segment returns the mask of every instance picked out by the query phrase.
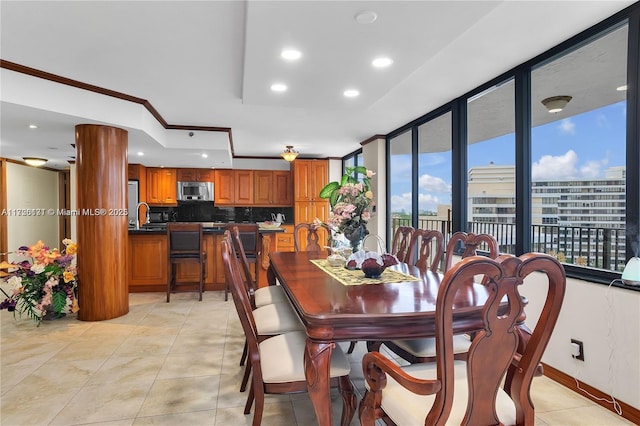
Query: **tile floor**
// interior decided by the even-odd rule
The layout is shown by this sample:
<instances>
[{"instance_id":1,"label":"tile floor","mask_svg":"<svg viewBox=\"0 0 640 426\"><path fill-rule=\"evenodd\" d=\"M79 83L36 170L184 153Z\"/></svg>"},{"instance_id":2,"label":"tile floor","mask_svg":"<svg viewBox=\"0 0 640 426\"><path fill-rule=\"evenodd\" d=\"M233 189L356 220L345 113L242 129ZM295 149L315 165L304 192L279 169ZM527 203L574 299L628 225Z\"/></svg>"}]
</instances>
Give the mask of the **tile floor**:
<instances>
[{"instance_id":1,"label":"tile floor","mask_svg":"<svg viewBox=\"0 0 640 426\"><path fill-rule=\"evenodd\" d=\"M206 292L201 303L193 293L175 294L170 304L165 303L165 293L130 294L130 313L120 318L101 322L82 322L71 316L36 327L29 319L14 320L11 313L0 310L1 332L1 391L0 424L4 426L57 425L112 425L116 426L145 425L251 425L252 416L242 414L246 396L238 391L243 369L238 364L244 341L240 325L232 302L224 302L222 292ZM602 426L632 424L542 376L534 381L532 394L537 407L537 425L587 425ZM314 425L316 421L307 393L290 396L267 396L262 425ZM360 361L365 344L359 343L352 357L354 386L361 392L363 385ZM336 391L332 396L334 401L334 421L338 423L342 403ZM355 417L351 425L359 424Z\"/></svg>"}]
</instances>

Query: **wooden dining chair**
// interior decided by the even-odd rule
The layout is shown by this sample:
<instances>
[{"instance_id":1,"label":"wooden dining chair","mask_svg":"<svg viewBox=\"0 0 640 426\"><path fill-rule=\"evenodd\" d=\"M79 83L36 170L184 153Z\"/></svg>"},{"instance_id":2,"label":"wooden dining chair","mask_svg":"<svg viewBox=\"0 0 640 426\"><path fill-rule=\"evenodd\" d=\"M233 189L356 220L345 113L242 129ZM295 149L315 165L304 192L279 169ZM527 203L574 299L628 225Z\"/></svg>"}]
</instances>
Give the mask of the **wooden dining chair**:
<instances>
[{"instance_id":1,"label":"wooden dining chair","mask_svg":"<svg viewBox=\"0 0 640 426\"><path fill-rule=\"evenodd\" d=\"M252 223L233 223L226 225L226 229L231 231L233 228L237 228L239 232L246 259L249 265L254 265L251 280L255 280L258 274L258 264L260 256L260 239L259 225ZM225 284L225 301L228 301L228 294L229 290Z\"/></svg>"},{"instance_id":2,"label":"wooden dining chair","mask_svg":"<svg viewBox=\"0 0 640 426\"><path fill-rule=\"evenodd\" d=\"M281 286L277 285L258 288L256 281L251 273L250 264L247 258L241 238L239 228L235 225L231 231L231 237L234 249L242 267L244 277L249 293L252 310L262 306L289 301Z\"/></svg>"},{"instance_id":3,"label":"wooden dining chair","mask_svg":"<svg viewBox=\"0 0 640 426\"><path fill-rule=\"evenodd\" d=\"M411 239L413 234L415 230L412 226L399 226L394 233L390 254L395 255L399 262L407 263L407 257L410 246Z\"/></svg>"},{"instance_id":4,"label":"wooden dining chair","mask_svg":"<svg viewBox=\"0 0 640 426\"><path fill-rule=\"evenodd\" d=\"M437 272L440 266L444 252L444 236L440 231L434 230L430 230L416 229L413 233L409 246L408 253L406 259L406 263L412 263L420 268L423 273L429 270L433 272Z\"/></svg>"},{"instance_id":5,"label":"wooden dining chair","mask_svg":"<svg viewBox=\"0 0 640 426\"><path fill-rule=\"evenodd\" d=\"M458 256L461 258L477 255L479 250L484 251L488 257L495 259L499 254L499 245L496 239L492 235L484 233L480 234L468 233L460 231L452 235L447 244L445 258L445 272L452 267L454 257Z\"/></svg>"},{"instance_id":6,"label":"wooden dining chair","mask_svg":"<svg viewBox=\"0 0 640 426\"><path fill-rule=\"evenodd\" d=\"M204 243L202 223L172 222L167 224L168 246L168 258L169 276L167 284L167 289L166 302L170 303L170 296L172 292L176 292L178 287L189 285L192 287L194 283L197 285L196 290L199 294L199 301L202 301L202 294L204 291L204 284L206 272L206 253L204 249ZM187 265L192 264L197 266L195 273L197 281L189 283L176 283L176 270L178 265Z\"/></svg>"},{"instance_id":7,"label":"wooden dining chair","mask_svg":"<svg viewBox=\"0 0 640 426\"><path fill-rule=\"evenodd\" d=\"M565 291L566 281L564 269L556 259L545 254L529 253L517 258L510 255L502 255L496 259L480 256L468 257L455 264L444 276L437 295L435 317L436 361L432 363L414 364L402 368L378 352L368 352L363 358L362 365L367 387L360 406L361 425L372 426L379 417L389 424L404 425L416 424L441 425L447 424L484 425L535 425L535 411L530 395L530 386L559 315ZM482 283L492 296L488 297L482 309L466 361L454 360L453 323L457 293L478 275L484 276ZM533 331L517 326L524 313L524 303L518 289L526 277L534 272L547 275L542 285L548 290L542 311ZM537 285L537 281L531 281L526 285Z\"/></svg>"},{"instance_id":8,"label":"wooden dining chair","mask_svg":"<svg viewBox=\"0 0 640 426\"><path fill-rule=\"evenodd\" d=\"M496 239L492 236L488 234L477 234L461 232L456 232L452 236L447 245L445 261L445 271L451 268L452 262L458 246L462 245L464 248L459 255L463 258L477 255L479 247L486 248L489 258L497 258L499 254L499 247ZM382 343L389 349L410 363L434 362L436 355L435 338L419 338L417 339L397 340L381 342L370 342L368 345L369 350L379 350ZM456 334L454 337L454 358L462 360L466 358L471 342L468 334Z\"/></svg>"},{"instance_id":9,"label":"wooden dining chair","mask_svg":"<svg viewBox=\"0 0 640 426\"><path fill-rule=\"evenodd\" d=\"M317 227L309 223L299 223L294 228L294 245L295 251L305 251L320 252L326 250L323 246L321 246L320 238Z\"/></svg>"},{"instance_id":10,"label":"wooden dining chair","mask_svg":"<svg viewBox=\"0 0 640 426\"><path fill-rule=\"evenodd\" d=\"M259 307L252 310L252 315L256 323L258 339L260 341L264 340L272 336L293 331L303 331L304 327L298 316L288 300ZM240 271L241 270L240 261L235 251L230 231L228 229L224 231L223 240L229 247L230 252L233 257L234 266ZM245 372L241 384L240 391L245 391L251 371L251 363L246 363ZM248 342L246 342L241 356L240 365L244 365L248 354ZM250 291L245 280L241 279L243 292L250 301ZM230 284L230 281L225 284Z\"/></svg>"},{"instance_id":11,"label":"wooden dining chair","mask_svg":"<svg viewBox=\"0 0 640 426\"><path fill-rule=\"evenodd\" d=\"M264 409L264 394L286 394L304 392L308 387L305 375L304 358L306 335L304 331L290 332L271 337L265 340L260 340L255 319L250 304L249 299L244 289L239 267L233 256L228 240L222 240L221 249L226 278L229 282L235 306L248 342L250 363L252 372L252 381L244 411L248 415L255 401L255 409L252 424L256 426L260 425ZM349 377L350 365L348 358L339 347L335 346L332 350L330 371L331 385L339 388L343 402L341 425L345 426L350 423L356 408L356 400Z\"/></svg>"}]
</instances>

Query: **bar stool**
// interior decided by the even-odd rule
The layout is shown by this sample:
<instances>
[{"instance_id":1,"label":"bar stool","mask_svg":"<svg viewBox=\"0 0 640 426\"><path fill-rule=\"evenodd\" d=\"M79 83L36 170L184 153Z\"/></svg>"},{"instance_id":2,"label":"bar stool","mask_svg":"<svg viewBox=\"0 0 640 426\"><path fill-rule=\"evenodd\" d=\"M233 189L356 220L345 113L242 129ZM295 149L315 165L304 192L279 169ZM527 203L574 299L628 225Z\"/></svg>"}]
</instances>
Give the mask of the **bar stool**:
<instances>
[{"instance_id":1,"label":"bar stool","mask_svg":"<svg viewBox=\"0 0 640 426\"><path fill-rule=\"evenodd\" d=\"M198 285L199 301L202 301L202 294L204 290L206 255L204 250L203 229L201 223L172 223L167 224L168 246L169 279L167 286L167 303L170 303L170 293L176 291L176 264L187 264L191 263L200 265L198 268Z\"/></svg>"}]
</instances>

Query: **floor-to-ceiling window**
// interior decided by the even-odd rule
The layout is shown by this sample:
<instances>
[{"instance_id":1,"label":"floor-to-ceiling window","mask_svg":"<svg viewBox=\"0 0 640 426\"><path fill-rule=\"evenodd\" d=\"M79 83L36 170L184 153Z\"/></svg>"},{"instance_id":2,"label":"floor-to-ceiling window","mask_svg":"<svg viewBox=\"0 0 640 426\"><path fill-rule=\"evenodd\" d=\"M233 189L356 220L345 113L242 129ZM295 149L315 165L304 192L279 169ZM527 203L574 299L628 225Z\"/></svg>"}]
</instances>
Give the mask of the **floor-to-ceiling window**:
<instances>
[{"instance_id":1,"label":"floor-to-ceiling window","mask_svg":"<svg viewBox=\"0 0 640 426\"><path fill-rule=\"evenodd\" d=\"M503 253L515 253L516 230L515 225L515 112L515 103L514 80L510 79L494 85L467 100L467 161L468 165L467 186L467 206L468 232L485 233L495 236Z\"/></svg>"},{"instance_id":2,"label":"floor-to-ceiling window","mask_svg":"<svg viewBox=\"0 0 640 426\"><path fill-rule=\"evenodd\" d=\"M622 270L625 264L626 160L626 69L628 24L612 29L583 45L534 68L531 74L531 115L532 119L531 172L532 245L535 250L553 254L563 263L609 270Z\"/></svg>"},{"instance_id":3,"label":"floor-to-ceiling window","mask_svg":"<svg viewBox=\"0 0 640 426\"><path fill-rule=\"evenodd\" d=\"M451 113L447 112L417 127L418 137L418 171L417 180L418 202L418 219L415 227L422 229L437 229L447 236L451 234L452 194L452 154Z\"/></svg>"},{"instance_id":4,"label":"floor-to-ceiling window","mask_svg":"<svg viewBox=\"0 0 640 426\"><path fill-rule=\"evenodd\" d=\"M390 222L390 232L387 238L393 234L393 230L402 225L412 225L413 199L413 181L412 158L412 133L410 130L392 138L388 142L389 155L388 160L388 183L390 204L388 209Z\"/></svg>"}]
</instances>

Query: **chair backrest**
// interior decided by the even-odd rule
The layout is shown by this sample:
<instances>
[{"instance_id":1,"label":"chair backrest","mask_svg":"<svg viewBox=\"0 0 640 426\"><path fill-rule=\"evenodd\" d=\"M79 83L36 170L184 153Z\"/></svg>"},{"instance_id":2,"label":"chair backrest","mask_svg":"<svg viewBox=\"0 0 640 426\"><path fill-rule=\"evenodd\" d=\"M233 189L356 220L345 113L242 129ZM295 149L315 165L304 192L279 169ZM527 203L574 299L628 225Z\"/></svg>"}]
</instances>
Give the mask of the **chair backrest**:
<instances>
[{"instance_id":1,"label":"chair backrest","mask_svg":"<svg viewBox=\"0 0 640 426\"><path fill-rule=\"evenodd\" d=\"M233 228L237 228L239 233L240 238L245 254L246 258L252 262L255 262L260 253L260 248L259 243L260 239L259 226L254 223L234 223L226 225L226 229L233 231Z\"/></svg>"},{"instance_id":2,"label":"chair backrest","mask_svg":"<svg viewBox=\"0 0 640 426\"><path fill-rule=\"evenodd\" d=\"M444 424L450 414L454 397L454 381L453 315L458 291L477 275L484 276L482 284L488 288L490 294L483 308L482 323L475 334L468 352L466 364L468 395L465 424L500 424L500 420L496 418L496 397L505 377L511 375L507 391L516 406L516 424L535 424L535 414L529 393L531 382L558 318L565 291L566 279L563 267L555 258L542 253L528 253L519 257L504 254L496 259L479 256L468 257L455 264L444 276L438 291L435 322L437 376L441 383L441 388L424 424ZM524 302L518 290L524 279L533 272L545 273L547 280L530 280L527 285L541 284L547 288L546 300L538 321L530 335L517 325L524 315Z\"/></svg>"},{"instance_id":3,"label":"chair backrest","mask_svg":"<svg viewBox=\"0 0 640 426\"><path fill-rule=\"evenodd\" d=\"M408 253L406 259L407 263L415 262L413 263L420 268L423 273L429 270L436 273L441 263L444 250L444 236L440 231L434 230L430 230L416 229L413 233L410 244Z\"/></svg>"},{"instance_id":4,"label":"chair backrest","mask_svg":"<svg viewBox=\"0 0 640 426\"><path fill-rule=\"evenodd\" d=\"M294 243L295 251L308 251L319 252L325 250L320 244L317 228L313 224L307 223L298 223L294 229ZM306 240L302 239L306 236ZM306 242L306 244L302 242Z\"/></svg>"},{"instance_id":5,"label":"chair backrest","mask_svg":"<svg viewBox=\"0 0 640 426\"><path fill-rule=\"evenodd\" d=\"M391 252L389 253L395 255L400 262L407 263L407 257L410 246L411 239L413 234L415 230L412 226L399 226L396 230L392 241Z\"/></svg>"},{"instance_id":6,"label":"chair backrest","mask_svg":"<svg viewBox=\"0 0 640 426\"><path fill-rule=\"evenodd\" d=\"M168 255L170 260L191 259L200 259L202 262L204 258L203 241L203 230L202 223L176 222L171 222L167 224L167 233L169 240Z\"/></svg>"},{"instance_id":7,"label":"chair backrest","mask_svg":"<svg viewBox=\"0 0 640 426\"><path fill-rule=\"evenodd\" d=\"M492 236L488 234L479 234L467 233L459 231L453 234L446 246L445 263L445 272L451 268L453 262L453 258L459 246L464 246L464 251L460 254L461 258L464 258L477 255L478 249L485 249L488 253L488 257L494 259L499 256L499 246L497 240Z\"/></svg>"},{"instance_id":8,"label":"chair backrest","mask_svg":"<svg viewBox=\"0 0 640 426\"><path fill-rule=\"evenodd\" d=\"M257 326L253 317L251 305L248 295L245 290L241 274L239 262L232 249L233 244L230 235L226 233L220 244L222 258L225 271L225 280L232 293L234 303L247 340L249 359L252 364L254 375L259 374L261 380L262 376L259 366L259 359Z\"/></svg>"},{"instance_id":9,"label":"chair backrest","mask_svg":"<svg viewBox=\"0 0 640 426\"><path fill-rule=\"evenodd\" d=\"M257 288L256 283L251 274L251 270L249 262L246 256L239 229L237 226L234 226L230 233L230 238L232 242L232 248L240 263L244 277L244 281L249 293L252 308L255 309L255 304L253 298L253 294Z\"/></svg>"}]
</instances>

